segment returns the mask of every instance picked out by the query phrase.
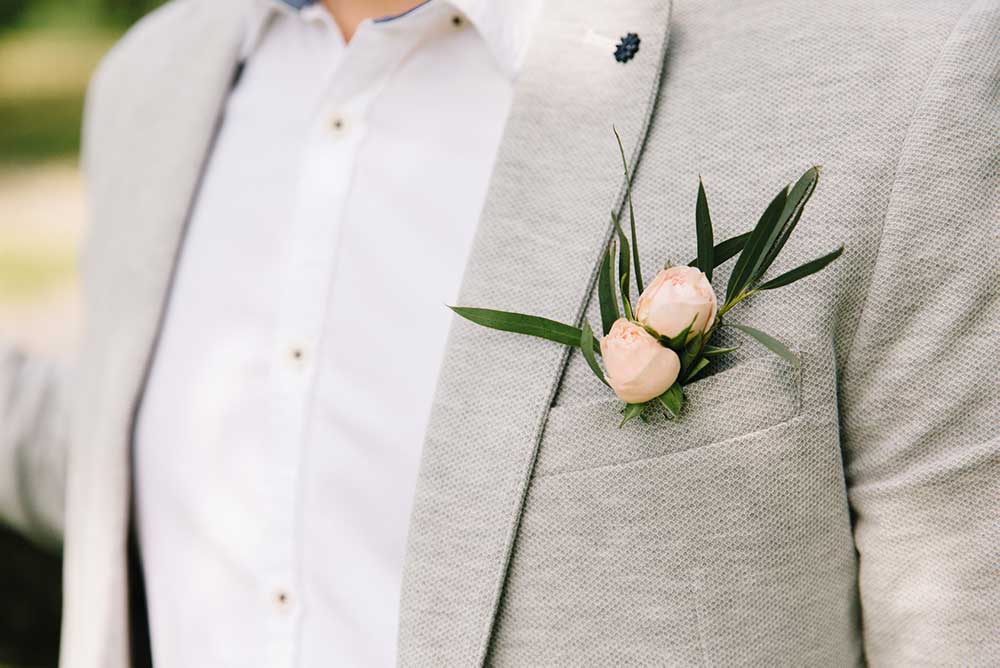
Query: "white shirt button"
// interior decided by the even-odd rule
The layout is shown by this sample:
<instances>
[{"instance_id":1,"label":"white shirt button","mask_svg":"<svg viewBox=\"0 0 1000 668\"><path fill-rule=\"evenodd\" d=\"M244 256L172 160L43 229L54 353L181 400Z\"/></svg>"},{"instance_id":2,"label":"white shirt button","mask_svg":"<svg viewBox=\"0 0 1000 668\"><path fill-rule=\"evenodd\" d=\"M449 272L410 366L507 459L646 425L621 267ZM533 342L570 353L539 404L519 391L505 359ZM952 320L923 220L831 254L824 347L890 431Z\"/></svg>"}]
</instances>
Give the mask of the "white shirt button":
<instances>
[{"instance_id":1,"label":"white shirt button","mask_svg":"<svg viewBox=\"0 0 1000 668\"><path fill-rule=\"evenodd\" d=\"M328 123L328 127L331 133L335 136L342 136L346 134L348 130L348 121L344 115L335 113L330 116Z\"/></svg>"},{"instance_id":2,"label":"white shirt button","mask_svg":"<svg viewBox=\"0 0 1000 668\"><path fill-rule=\"evenodd\" d=\"M294 344L288 350L288 354L290 361L296 365L303 365L306 359L306 351L304 346L298 344Z\"/></svg>"},{"instance_id":3,"label":"white shirt button","mask_svg":"<svg viewBox=\"0 0 1000 668\"><path fill-rule=\"evenodd\" d=\"M273 597L273 601L276 608L281 611L287 610L291 604L290 594L287 591L278 589L280 590L275 591Z\"/></svg>"}]
</instances>

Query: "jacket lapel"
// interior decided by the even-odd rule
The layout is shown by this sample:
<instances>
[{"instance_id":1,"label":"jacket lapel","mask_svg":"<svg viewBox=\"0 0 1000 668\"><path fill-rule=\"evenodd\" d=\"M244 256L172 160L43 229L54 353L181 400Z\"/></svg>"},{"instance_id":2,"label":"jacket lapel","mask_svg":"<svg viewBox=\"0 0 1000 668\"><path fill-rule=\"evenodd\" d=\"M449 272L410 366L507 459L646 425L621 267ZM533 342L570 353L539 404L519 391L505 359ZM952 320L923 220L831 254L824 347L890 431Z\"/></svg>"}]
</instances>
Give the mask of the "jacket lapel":
<instances>
[{"instance_id":1,"label":"jacket lapel","mask_svg":"<svg viewBox=\"0 0 1000 668\"><path fill-rule=\"evenodd\" d=\"M461 292L460 304L533 313L569 323L579 322L596 273L598 259L610 234L609 211L621 208L625 184L611 126L617 126L634 167L638 159L658 93L668 34L669 1L562 0L549 2L534 29L532 43L521 75ZM556 344L483 329L457 318L452 330L425 445L411 523L401 602L399 659L402 665L479 665L484 660L541 431L569 350ZM616 40L631 31L642 39L637 57L622 65L612 57Z\"/></svg>"},{"instance_id":2,"label":"jacket lapel","mask_svg":"<svg viewBox=\"0 0 1000 668\"><path fill-rule=\"evenodd\" d=\"M243 29L243 0L215 0L203 2L170 4L151 20L138 25L104 62L89 92L83 164L88 181L93 226L82 266L89 318L83 336L78 374L88 385L80 394L73 420L76 443L70 454L66 509L64 618L61 661L68 666L125 666L128 654L127 618L126 539L129 516L132 423L158 330L187 216L233 72Z\"/></svg>"}]
</instances>

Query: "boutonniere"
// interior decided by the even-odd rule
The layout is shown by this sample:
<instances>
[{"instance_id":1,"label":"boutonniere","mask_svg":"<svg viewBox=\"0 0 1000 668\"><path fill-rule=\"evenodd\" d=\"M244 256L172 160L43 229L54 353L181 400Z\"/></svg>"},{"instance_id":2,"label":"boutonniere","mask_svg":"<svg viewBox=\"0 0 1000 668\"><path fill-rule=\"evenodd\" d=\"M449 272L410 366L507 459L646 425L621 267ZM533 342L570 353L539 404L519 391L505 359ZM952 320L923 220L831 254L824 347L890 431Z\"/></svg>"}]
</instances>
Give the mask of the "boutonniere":
<instances>
[{"instance_id":1,"label":"boutonniere","mask_svg":"<svg viewBox=\"0 0 1000 668\"><path fill-rule=\"evenodd\" d=\"M786 286L821 270L842 255L844 246L767 280L763 279L798 223L819 179L819 167L811 167L794 183L779 190L752 230L716 244L705 189L699 178L695 214L697 257L685 266L666 265L644 288L639 256L630 175L619 135L615 132L626 178L630 237L623 232L618 215L612 212L613 238L604 252L598 275L598 293L603 336L598 342L586 320L579 328L534 315L463 306L451 307L457 314L481 326L538 337L580 349L593 374L624 402L622 425L655 406L661 407L669 419L680 415L685 402L683 387L702 376L713 361L737 349L713 345L713 337L724 326L739 330L797 367L798 357L776 338L762 331L725 320L730 311L754 295ZM721 306L712 283L713 270L735 256L736 261L729 278ZM634 307L631 297L632 276L639 295Z\"/></svg>"}]
</instances>

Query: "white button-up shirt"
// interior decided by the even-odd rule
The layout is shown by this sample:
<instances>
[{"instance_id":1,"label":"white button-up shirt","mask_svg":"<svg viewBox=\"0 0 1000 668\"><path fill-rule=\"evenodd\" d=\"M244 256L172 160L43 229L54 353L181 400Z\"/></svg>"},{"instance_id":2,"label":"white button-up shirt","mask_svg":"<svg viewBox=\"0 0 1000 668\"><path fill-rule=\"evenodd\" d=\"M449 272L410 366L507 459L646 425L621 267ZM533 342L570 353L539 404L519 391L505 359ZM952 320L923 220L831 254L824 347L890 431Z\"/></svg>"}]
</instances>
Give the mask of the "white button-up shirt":
<instances>
[{"instance_id":1,"label":"white button-up shirt","mask_svg":"<svg viewBox=\"0 0 1000 668\"><path fill-rule=\"evenodd\" d=\"M538 6L537 0L431 0L398 17L362 23L348 45L322 4L296 9L277 0L263 0L248 32L246 68L230 97L186 235L154 363L138 416L135 465L139 536L146 578L153 657L158 666L388 666L395 661L399 591L408 523L423 440L454 300L481 210L510 103L512 87Z\"/></svg>"}]
</instances>

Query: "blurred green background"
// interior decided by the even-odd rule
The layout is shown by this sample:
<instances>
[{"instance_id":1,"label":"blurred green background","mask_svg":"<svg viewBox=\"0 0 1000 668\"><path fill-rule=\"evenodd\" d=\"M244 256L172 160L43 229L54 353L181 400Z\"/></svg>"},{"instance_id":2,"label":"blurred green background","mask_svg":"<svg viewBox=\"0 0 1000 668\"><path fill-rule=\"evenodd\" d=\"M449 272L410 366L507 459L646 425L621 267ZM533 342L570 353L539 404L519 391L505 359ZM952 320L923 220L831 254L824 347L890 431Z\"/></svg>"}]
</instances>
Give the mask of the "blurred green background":
<instances>
[{"instance_id":1,"label":"blurred green background","mask_svg":"<svg viewBox=\"0 0 1000 668\"><path fill-rule=\"evenodd\" d=\"M104 53L130 24L159 4L161 0L0 0L0 335L33 353L57 357L69 354L74 346L78 315L75 258L86 224L84 186L77 164L84 93L92 71ZM61 580L61 556L43 552L11 532L0 527L0 668L53 666L57 663Z\"/></svg>"}]
</instances>

